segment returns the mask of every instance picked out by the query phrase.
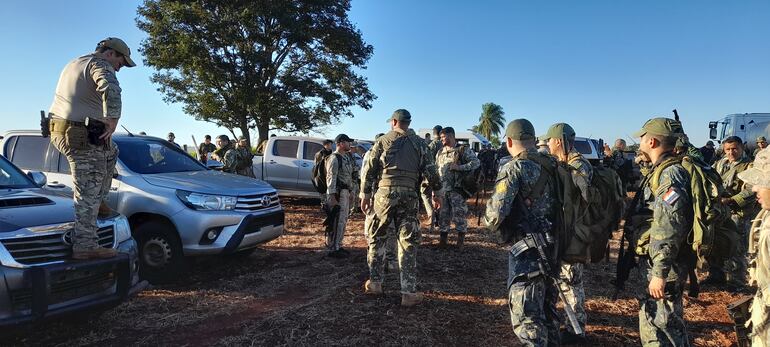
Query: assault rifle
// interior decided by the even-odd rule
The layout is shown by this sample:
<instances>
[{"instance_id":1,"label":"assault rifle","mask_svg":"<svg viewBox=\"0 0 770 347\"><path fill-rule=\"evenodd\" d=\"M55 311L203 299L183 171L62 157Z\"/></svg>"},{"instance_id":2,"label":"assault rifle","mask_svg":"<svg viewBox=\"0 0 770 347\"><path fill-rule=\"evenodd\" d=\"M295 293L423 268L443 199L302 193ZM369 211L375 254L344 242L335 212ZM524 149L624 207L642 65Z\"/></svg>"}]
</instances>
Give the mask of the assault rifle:
<instances>
[{"instance_id":1,"label":"assault rifle","mask_svg":"<svg viewBox=\"0 0 770 347\"><path fill-rule=\"evenodd\" d=\"M751 343L749 336L751 329L746 327L746 322L749 321L751 315L750 311L750 307L752 303L753 296L746 296L729 304L726 309L734 324L734 330L736 334L737 342L737 347L749 347Z\"/></svg>"},{"instance_id":2,"label":"assault rifle","mask_svg":"<svg viewBox=\"0 0 770 347\"><path fill-rule=\"evenodd\" d=\"M613 298L617 298L619 292L623 290L626 281L628 280L631 269L636 266L636 241L634 235L630 235L626 232L630 226L632 217L636 212L636 210L644 194L644 189L649 179L649 175L643 178L637 190L631 203L626 211L624 218L624 224L618 252L618 258L616 268L616 277L615 281L616 291ZM624 249L624 243L628 240L628 247Z\"/></svg>"}]
</instances>

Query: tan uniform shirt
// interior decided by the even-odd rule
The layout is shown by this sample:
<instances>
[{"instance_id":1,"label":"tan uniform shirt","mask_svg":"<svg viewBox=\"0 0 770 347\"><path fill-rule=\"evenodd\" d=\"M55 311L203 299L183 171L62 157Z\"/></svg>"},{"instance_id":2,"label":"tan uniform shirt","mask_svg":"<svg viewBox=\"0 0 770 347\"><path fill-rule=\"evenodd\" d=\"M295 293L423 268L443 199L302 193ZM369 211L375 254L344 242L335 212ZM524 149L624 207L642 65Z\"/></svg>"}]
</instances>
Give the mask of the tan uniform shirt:
<instances>
[{"instance_id":1,"label":"tan uniform shirt","mask_svg":"<svg viewBox=\"0 0 770 347\"><path fill-rule=\"evenodd\" d=\"M77 58L66 65L61 74L57 85L55 95L49 113L57 117L71 121L84 122L87 117L98 119L105 118L121 118L121 90L112 65L106 60L92 54Z\"/></svg>"}]
</instances>

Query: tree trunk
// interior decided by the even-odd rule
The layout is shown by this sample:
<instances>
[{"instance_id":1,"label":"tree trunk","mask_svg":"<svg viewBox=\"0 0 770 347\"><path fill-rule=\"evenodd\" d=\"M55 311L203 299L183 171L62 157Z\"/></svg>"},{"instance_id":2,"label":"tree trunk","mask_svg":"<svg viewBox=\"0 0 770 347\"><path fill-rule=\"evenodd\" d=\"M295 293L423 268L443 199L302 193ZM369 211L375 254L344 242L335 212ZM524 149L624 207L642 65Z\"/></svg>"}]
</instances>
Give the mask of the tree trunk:
<instances>
[{"instance_id":1,"label":"tree trunk","mask_svg":"<svg viewBox=\"0 0 770 347\"><path fill-rule=\"evenodd\" d=\"M267 140L269 135L269 122L260 122L257 124L258 136L259 136L258 140L258 144L261 144L262 142Z\"/></svg>"},{"instance_id":2,"label":"tree trunk","mask_svg":"<svg viewBox=\"0 0 770 347\"><path fill-rule=\"evenodd\" d=\"M248 126L246 123L242 123L240 127L242 134L246 139L247 145L249 149L252 149L252 145L250 139L250 135Z\"/></svg>"}]
</instances>

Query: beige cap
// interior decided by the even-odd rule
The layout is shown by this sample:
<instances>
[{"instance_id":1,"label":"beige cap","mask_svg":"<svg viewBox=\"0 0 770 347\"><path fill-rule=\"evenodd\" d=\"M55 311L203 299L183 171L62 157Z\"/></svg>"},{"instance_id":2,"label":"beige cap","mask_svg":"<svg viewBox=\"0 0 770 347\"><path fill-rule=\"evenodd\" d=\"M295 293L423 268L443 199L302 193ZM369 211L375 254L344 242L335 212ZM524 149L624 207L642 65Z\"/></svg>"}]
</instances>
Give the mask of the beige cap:
<instances>
[{"instance_id":1,"label":"beige cap","mask_svg":"<svg viewBox=\"0 0 770 347\"><path fill-rule=\"evenodd\" d=\"M766 188L770 188L770 149L767 148L760 151L756 156L752 167L745 170L745 171L738 173L738 177L744 182L750 185L754 185Z\"/></svg>"},{"instance_id":2,"label":"beige cap","mask_svg":"<svg viewBox=\"0 0 770 347\"><path fill-rule=\"evenodd\" d=\"M98 47L106 47L111 49L119 53L125 57L126 62L126 66L131 67L135 67L136 65L130 57L130 50L126 43L122 40L118 38L112 37L108 37L98 43Z\"/></svg>"}]
</instances>

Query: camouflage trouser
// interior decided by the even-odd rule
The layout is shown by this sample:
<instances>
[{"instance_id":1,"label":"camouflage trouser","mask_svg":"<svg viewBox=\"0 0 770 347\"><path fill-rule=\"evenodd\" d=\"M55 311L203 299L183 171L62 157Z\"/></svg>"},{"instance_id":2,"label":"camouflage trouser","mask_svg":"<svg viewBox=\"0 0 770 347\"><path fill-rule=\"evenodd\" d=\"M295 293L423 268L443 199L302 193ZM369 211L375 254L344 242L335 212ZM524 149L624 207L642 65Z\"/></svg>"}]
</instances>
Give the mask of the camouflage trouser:
<instances>
[{"instance_id":1,"label":"camouflage trouser","mask_svg":"<svg viewBox=\"0 0 770 347\"><path fill-rule=\"evenodd\" d=\"M384 280L386 244L388 239L388 229L391 223L398 233L398 260L400 271L401 293L415 293L417 286L417 251L421 238L417 216L418 210L418 193L415 188L397 187L380 187L374 195L374 215L368 239L369 245L367 259L370 271L370 281L380 283Z\"/></svg>"},{"instance_id":2,"label":"camouflage trouser","mask_svg":"<svg viewBox=\"0 0 770 347\"><path fill-rule=\"evenodd\" d=\"M587 315L585 309L585 296L583 278L584 264L580 263L562 263L561 270L559 275L561 282L559 286L561 291L563 292L567 301L563 304L570 306L573 310L583 331L585 331L585 327L587 320ZM564 319L567 330L574 333L574 330L571 324L570 325L565 312Z\"/></svg>"},{"instance_id":3,"label":"camouflage trouser","mask_svg":"<svg viewBox=\"0 0 770 347\"><path fill-rule=\"evenodd\" d=\"M75 220L72 238L73 250L85 250L99 248L96 223L99 207L108 194L111 184L118 153L116 145L112 142L106 146L98 146L92 145L85 140L76 149L67 144L63 134L51 133L51 142L68 160L73 181Z\"/></svg>"},{"instance_id":4,"label":"camouflage trouser","mask_svg":"<svg viewBox=\"0 0 770 347\"><path fill-rule=\"evenodd\" d=\"M770 298L766 298L761 291L757 291L751 306L751 316L752 330L750 338L751 338L751 347L770 347Z\"/></svg>"},{"instance_id":5,"label":"camouflage trouser","mask_svg":"<svg viewBox=\"0 0 770 347\"><path fill-rule=\"evenodd\" d=\"M430 187L421 185L420 191L422 200L426 213L428 217L432 217L434 212L432 202L432 190Z\"/></svg>"},{"instance_id":6,"label":"camouflage trouser","mask_svg":"<svg viewBox=\"0 0 770 347\"><path fill-rule=\"evenodd\" d=\"M738 214L734 214L730 217L737 227L739 242L737 249L736 255L709 265L709 277L713 276L717 278L723 278L727 283L735 285L742 286L747 283L748 269L748 260L747 256L748 246L748 240L751 224L751 217L741 218Z\"/></svg>"},{"instance_id":7,"label":"camouflage trouser","mask_svg":"<svg viewBox=\"0 0 770 347\"><path fill-rule=\"evenodd\" d=\"M456 231L460 233L465 233L467 230L467 221L468 207L465 198L456 191L449 191L442 195L442 207L439 211L438 219L439 223L439 231L442 233L448 233L450 228L450 224L454 223Z\"/></svg>"},{"instance_id":8,"label":"camouflage trouser","mask_svg":"<svg viewBox=\"0 0 770 347\"><path fill-rule=\"evenodd\" d=\"M253 167L246 167L246 168L238 170L237 171L236 173L239 175L245 176L247 177L256 178L255 173L254 175Z\"/></svg>"},{"instance_id":9,"label":"camouflage trouser","mask_svg":"<svg viewBox=\"0 0 770 347\"><path fill-rule=\"evenodd\" d=\"M558 289L551 279L541 275L522 282L515 282L510 286L508 298L509 302L509 308L513 330L521 343L526 346L560 346L559 326L560 322L556 306L558 298Z\"/></svg>"},{"instance_id":10,"label":"camouflage trouser","mask_svg":"<svg viewBox=\"0 0 770 347\"><path fill-rule=\"evenodd\" d=\"M334 222L334 226L329 233L326 234L326 246L328 251L335 251L341 248L349 214L350 196L350 190L344 189L339 192L338 202L340 209L338 216ZM328 205L328 198L327 203Z\"/></svg>"},{"instance_id":11,"label":"camouflage trouser","mask_svg":"<svg viewBox=\"0 0 770 347\"><path fill-rule=\"evenodd\" d=\"M661 346L672 346L681 347L690 345L683 314L683 291L686 275L679 276L679 281L666 283L665 298L658 300L652 298L648 293L647 286L651 277L650 269L646 259L642 259L639 263L641 275L645 277L642 283L644 283L640 300L639 323L640 336L642 345L646 347Z\"/></svg>"},{"instance_id":12,"label":"camouflage trouser","mask_svg":"<svg viewBox=\"0 0 770 347\"><path fill-rule=\"evenodd\" d=\"M397 251L397 241L395 229L392 222L388 227L387 230L386 257L387 262L395 264L397 263L397 259L396 255ZM372 226L374 218L374 211L371 211L365 215L364 230L364 235L368 243L370 240L370 235L374 234L370 229Z\"/></svg>"}]
</instances>

